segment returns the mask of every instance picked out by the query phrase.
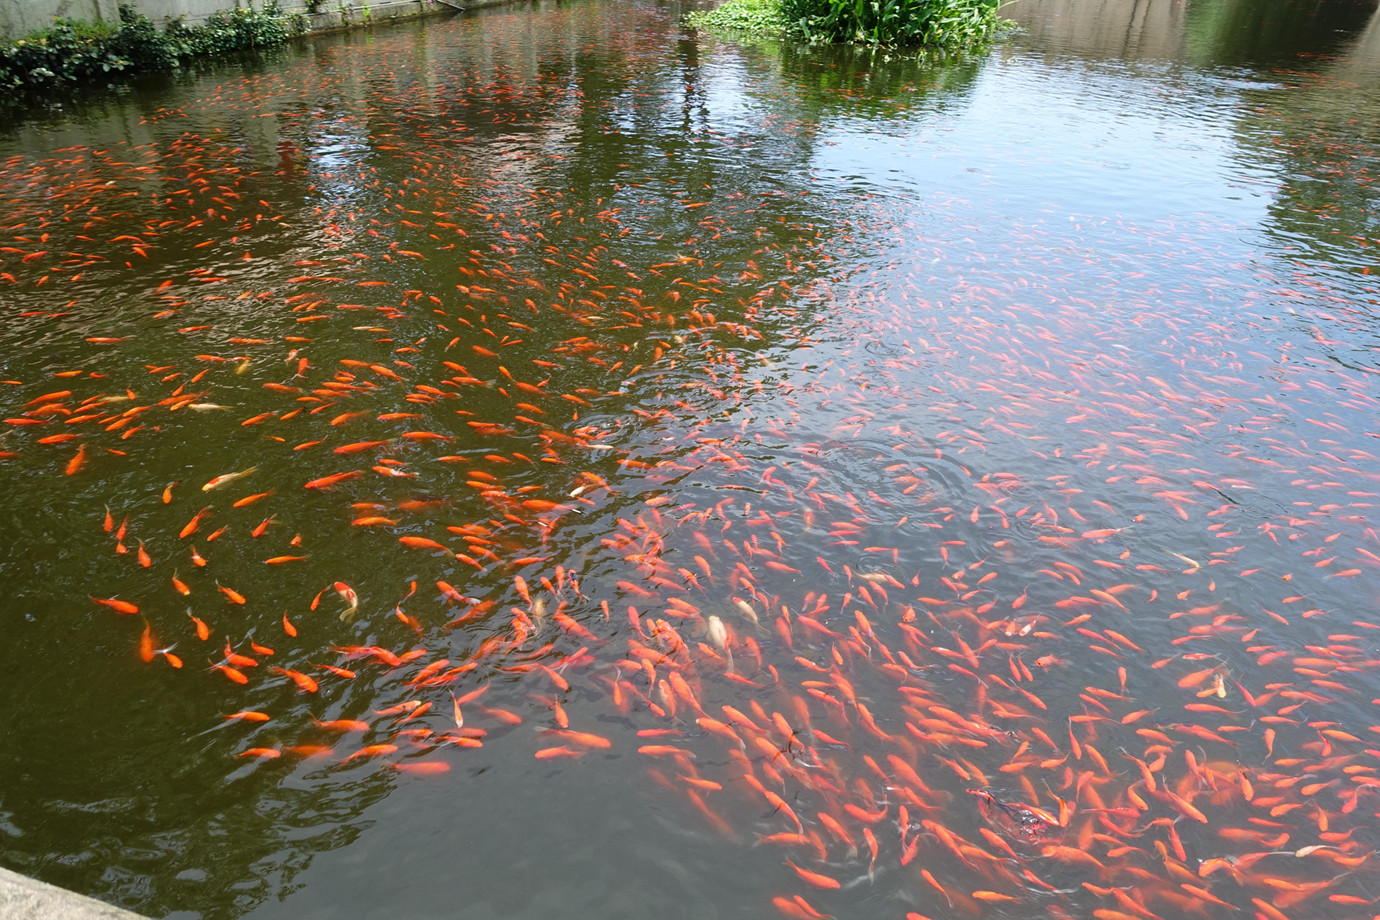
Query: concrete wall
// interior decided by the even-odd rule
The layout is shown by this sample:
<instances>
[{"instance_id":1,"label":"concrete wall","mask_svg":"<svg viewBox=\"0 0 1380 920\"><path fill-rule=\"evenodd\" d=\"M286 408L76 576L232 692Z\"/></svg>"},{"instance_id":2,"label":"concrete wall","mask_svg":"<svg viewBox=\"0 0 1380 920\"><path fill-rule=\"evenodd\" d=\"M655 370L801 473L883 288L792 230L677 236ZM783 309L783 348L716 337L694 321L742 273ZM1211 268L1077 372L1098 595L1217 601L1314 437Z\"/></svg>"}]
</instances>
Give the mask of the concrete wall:
<instances>
[{"instance_id":1,"label":"concrete wall","mask_svg":"<svg viewBox=\"0 0 1380 920\"><path fill-rule=\"evenodd\" d=\"M318 0L318 12L311 13L305 0L279 0L279 5L286 13L302 12L308 15L314 31L395 18L413 17L448 7L432 0ZM179 18L186 27L200 25L216 11L240 8L262 9L266 0L128 0L160 27ZM61 0L28 0L28 2L61 2ZM0 0L4 4L14 0Z\"/></svg>"},{"instance_id":2,"label":"concrete wall","mask_svg":"<svg viewBox=\"0 0 1380 920\"><path fill-rule=\"evenodd\" d=\"M57 18L66 18L118 22L117 0L0 0L0 36L17 38L34 31L49 28Z\"/></svg>"},{"instance_id":3,"label":"concrete wall","mask_svg":"<svg viewBox=\"0 0 1380 920\"><path fill-rule=\"evenodd\" d=\"M1070 51L1135 59L1174 59L1182 54L1186 33L1187 7L1182 0L1016 0L1001 8L1000 15L1015 20L1044 45Z\"/></svg>"},{"instance_id":4,"label":"concrete wall","mask_svg":"<svg viewBox=\"0 0 1380 920\"><path fill-rule=\"evenodd\" d=\"M0 867L0 918L7 920L146 920L141 916L124 910L17 874Z\"/></svg>"},{"instance_id":5,"label":"concrete wall","mask_svg":"<svg viewBox=\"0 0 1380 920\"><path fill-rule=\"evenodd\" d=\"M455 0L450 4L434 0L318 0L318 13L308 11L307 0L280 0L280 5L286 12L304 12L311 23L311 31L324 31L401 18L410 18L451 9L453 5L477 6L490 5L493 1L472 3ZM118 0L0 0L0 39L13 39L51 26L57 18L86 19L118 24ZM266 0L125 0L161 27L179 18L186 27L200 25L216 11L247 7L261 10Z\"/></svg>"},{"instance_id":6,"label":"concrete wall","mask_svg":"<svg viewBox=\"0 0 1380 920\"><path fill-rule=\"evenodd\" d=\"M455 10L462 0L454 0L455 5L434 0L326 0L320 0L318 13L309 13L301 0L280 0L280 6L290 12L302 11L308 16L311 32L327 31L398 19L415 18ZM466 8L500 4L507 0L481 0L474 3L464 3ZM215 0L140 0L141 3L166 2L213 3ZM193 25L197 23L189 14L186 24ZM221 0L221 9L231 0Z\"/></svg>"}]
</instances>

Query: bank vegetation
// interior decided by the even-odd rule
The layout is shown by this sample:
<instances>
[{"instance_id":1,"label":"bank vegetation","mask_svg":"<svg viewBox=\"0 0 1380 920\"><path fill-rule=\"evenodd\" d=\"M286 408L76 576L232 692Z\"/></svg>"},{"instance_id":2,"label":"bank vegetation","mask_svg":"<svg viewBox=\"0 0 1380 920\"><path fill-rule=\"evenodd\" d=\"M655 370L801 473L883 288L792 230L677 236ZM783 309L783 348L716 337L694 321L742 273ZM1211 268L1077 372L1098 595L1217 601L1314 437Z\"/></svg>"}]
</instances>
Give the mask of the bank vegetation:
<instances>
[{"instance_id":1,"label":"bank vegetation","mask_svg":"<svg viewBox=\"0 0 1380 920\"><path fill-rule=\"evenodd\" d=\"M779 37L810 42L850 43L890 47L926 46L948 48L970 47L992 39L1004 26L998 14L1000 0L729 0L713 10L693 12L689 17L692 24L712 31L759 37Z\"/></svg>"},{"instance_id":2,"label":"bank vegetation","mask_svg":"<svg viewBox=\"0 0 1380 920\"><path fill-rule=\"evenodd\" d=\"M128 5L120 5L120 25L60 18L52 27L0 45L0 88L40 89L95 82L114 82L129 74L172 71L191 57L276 45L307 31L307 21L303 15L287 15L273 2L262 10L240 9L213 14L202 26L187 28L176 22L163 29Z\"/></svg>"}]
</instances>

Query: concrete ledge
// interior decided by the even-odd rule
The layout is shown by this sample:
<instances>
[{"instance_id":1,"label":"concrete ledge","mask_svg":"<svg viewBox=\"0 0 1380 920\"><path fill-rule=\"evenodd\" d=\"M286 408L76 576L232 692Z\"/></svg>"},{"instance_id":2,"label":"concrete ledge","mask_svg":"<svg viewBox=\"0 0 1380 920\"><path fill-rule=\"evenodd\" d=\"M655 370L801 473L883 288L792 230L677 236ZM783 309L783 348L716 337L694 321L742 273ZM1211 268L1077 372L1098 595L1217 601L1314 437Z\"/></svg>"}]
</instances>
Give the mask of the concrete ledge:
<instances>
[{"instance_id":1,"label":"concrete ledge","mask_svg":"<svg viewBox=\"0 0 1380 920\"><path fill-rule=\"evenodd\" d=\"M372 4L364 0L343 0L331 6L323 2L321 11L314 13L294 7L295 0L291 0L282 7L289 12L304 12L309 23L307 35L361 28L382 23L455 13L454 7L431 0L376 0Z\"/></svg>"},{"instance_id":2,"label":"concrete ledge","mask_svg":"<svg viewBox=\"0 0 1380 920\"><path fill-rule=\"evenodd\" d=\"M290 5L301 0L288 0L283 8L289 12L303 12L307 17L309 27L306 36L365 28L370 26L434 16L449 15L483 8L510 4L514 0L376 0L372 4L364 0L341 0L332 8L314 14Z\"/></svg>"},{"instance_id":3,"label":"concrete ledge","mask_svg":"<svg viewBox=\"0 0 1380 920\"><path fill-rule=\"evenodd\" d=\"M0 918L7 920L146 920L143 916L0 868Z\"/></svg>"}]
</instances>

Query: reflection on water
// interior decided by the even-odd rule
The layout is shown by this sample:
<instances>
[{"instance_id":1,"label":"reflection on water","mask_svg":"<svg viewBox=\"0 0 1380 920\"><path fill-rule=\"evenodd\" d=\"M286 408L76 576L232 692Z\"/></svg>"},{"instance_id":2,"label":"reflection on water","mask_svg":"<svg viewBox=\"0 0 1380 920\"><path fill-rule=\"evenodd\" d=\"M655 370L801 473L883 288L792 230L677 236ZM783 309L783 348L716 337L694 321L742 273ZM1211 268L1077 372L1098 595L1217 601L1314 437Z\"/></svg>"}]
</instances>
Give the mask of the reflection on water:
<instances>
[{"instance_id":1,"label":"reflection on water","mask_svg":"<svg viewBox=\"0 0 1380 920\"><path fill-rule=\"evenodd\" d=\"M0 146L0 462L7 473L5 743L0 749L0 857L7 866L158 916L1018 916L1357 916L1371 896L1373 600L1375 471L1377 14L1365 3L1021 3L1006 9L1028 32L988 54L907 58L871 50L732 45L683 28L676 5L543 4L311 41L15 120Z\"/></svg>"},{"instance_id":2,"label":"reflection on water","mask_svg":"<svg viewBox=\"0 0 1380 920\"><path fill-rule=\"evenodd\" d=\"M1003 7L1003 15L1019 23L1040 50L1115 60L1181 60L1203 68L1292 66L1310 58L1353 54L1357 38L1374 20L1375 6L1364 2L1301 2L1297 0L1270 0L1244 4L1229 0L1113 0L1092 4L1071 0L1015 0Z\"/></svg>"}]
</instances>

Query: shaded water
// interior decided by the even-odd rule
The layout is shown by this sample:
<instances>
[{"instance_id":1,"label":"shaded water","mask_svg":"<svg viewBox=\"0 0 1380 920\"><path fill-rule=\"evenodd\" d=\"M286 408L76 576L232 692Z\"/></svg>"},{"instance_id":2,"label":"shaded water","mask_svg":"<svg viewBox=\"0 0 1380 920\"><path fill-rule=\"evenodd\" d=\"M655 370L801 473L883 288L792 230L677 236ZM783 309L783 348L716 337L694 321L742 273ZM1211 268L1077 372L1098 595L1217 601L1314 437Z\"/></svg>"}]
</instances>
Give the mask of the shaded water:
<instances>
[{"instance_id":1,"label":"shaded water","mask_svg":"<svg viewBox=\"0 0 1380 920\"><path fill-rule=\"evenodd\" d=\"M1026 2L1007 9L1029 31L985 56L918 61L865 52L735 46L683 29L678 7L650 4L537 5L315 41L15 123L0 142L0 365L5 503L0 852L4 865L156 916L207 917L1038 916L1367 916L1373 912L1377 533L1375 200L1380 32L1373 4ZM981 814L974 788L1070 816L1042 847ZM225 673L226 643L258 663ZM314 677L311 693L271 666Z\"/></svg>"}]
</instances>

